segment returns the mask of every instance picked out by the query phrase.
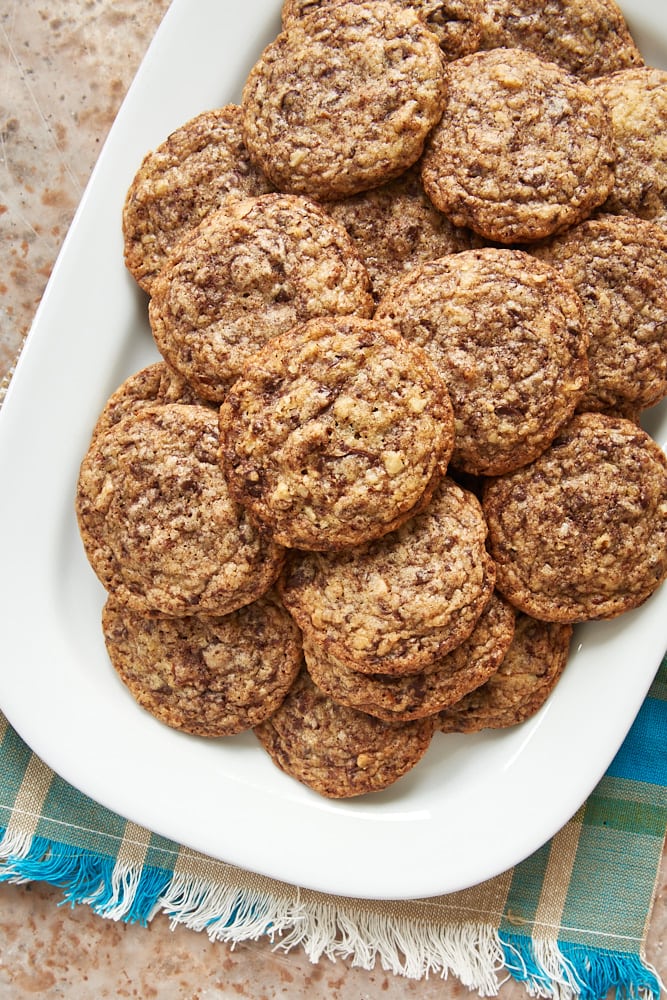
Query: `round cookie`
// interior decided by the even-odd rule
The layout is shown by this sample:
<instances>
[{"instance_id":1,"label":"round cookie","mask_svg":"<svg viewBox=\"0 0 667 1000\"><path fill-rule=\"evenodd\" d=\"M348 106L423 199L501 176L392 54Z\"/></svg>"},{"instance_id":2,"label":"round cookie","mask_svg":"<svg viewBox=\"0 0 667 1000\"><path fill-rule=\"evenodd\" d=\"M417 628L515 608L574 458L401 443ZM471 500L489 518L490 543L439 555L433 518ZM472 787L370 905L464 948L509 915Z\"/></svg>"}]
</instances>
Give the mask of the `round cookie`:
<instances>
[{"instance_id":1,"label":"round cookie","mask_svg":"<svg viewBox=\"0 0 667 1000\"><path fill-rule=\"evenodd\" d=\"M390 320L402 336L424 349L444 379L453 405L456 433L451 465L473 475L498 475L526 464L539 456L573 412L588 384L588 335L580 299L555 269L519 250L485 248L461 252L422 264L391 285L377 307L376 318Z\"/></svg>"},{"instance_id":2,"label":"round cookie","mask_svg":"<svg viewBox=\"0 0 667 1000\"><path fill-rule=\"evenodd\" d=\"M481 0L392 0L399 5L415 11L438 38L442 51L447 59L455 59L476 51L480 44L481 32L482 5ZM282 8L282 23L286 28L294 20L332 6L336 3L349 2L351 0L284 0Z\"/></svg>"},{"instance_id":3,"label":"round cookie","mask_svg":"<svg viewBox=\"0 0 667 1000\"><path fill-rule=\"evenodd\" d=\"M339 3L292 22L264 51L247 78L243 92L244 138L252 157L279 190L330 200L356 193L392 179L416 162L421 154L426 136L440 116L444 91L444 59L436 37L414 11L391 2Z\"/></svg>"},{"instance_id":4,"label":"round cookie","mask_svg":"<svg viewBox=\"0 0 667 1000\"><path fill-rule=\"evenodd\" d=\"M429 747L433 733L434 723L432 718L400 723L387 723L346 706L339 705L316 688L306 670L302 670L290 692L275 713L255 728L256 737L277 766L287 774L328 798L346 798L382 790L395 782L419 762Z\"/></svg>"},{"instance_id":5,"label":"round cookie","mask_svg":"<svg viewBox=\"0 0 667 1000\"><path fill-rule=\"evenodd\" d=\"M279 707L298 675L302 662L301 637L291 618L278 602L267 596L225 616L202 616L154 619L128 609L110 597L105 604L102 617L103 634L112 665L137 702L155 718L171 727L204 737L219 737L237 734L258 725Z\"/></svg>"},{"instance_id":6,"label":"round cookie","mask_svg":"<svg viewBox=\"0 0 667 1000\"><path fill-rule=\"evenodd\" d=\"M347 705L386 721L406 721L437 714L485 682L498 668L511 642L514 630L515 612L509 604L494 594L481 615L468 639L419 673L401 676L362 673L352 670L307 638L303 641L307 669L316 685L336 702Z\"/></svg>"},{"instance_id":7,"label":"round cookie","mask_svg":"<svg viewBox=\"0 0 667 1000\"><path fill-rule=\"evenodd\" d=\"M444 476L429 505L394 532L370 543L336 553L291 553L278 584L283 601L308 640L359 673L395 675L418 672L467 639L492 596L496 570L485 548L487 528L479 501Z\"/></svg>"},{"instance_id":8,"label":"round cookie","mask_svg":"<svg viewBox=\"0 0 667 1000\"><path fill-rule=\"evenodd\" d=\"M442 118L431 134L422 161L422 179L427 195L456 225L469 227L488 240L511 244L531 241L560 232L584 218L605 201L614 184L614 158L610 118L600 98L585 83L557 66L521 49L497 49L475 53L447 65L445 72L447 91Z\"/></svg>"},{"instance_id":9,"label":"round cookie","mask_svg":"<svg viewBox=\"0 0 667 1000\"><path fill-rule=\"evenodd\" d=\"M532 464L507 475L486 482L482 503L489 527L489 548L497 566L497 587L515 607L536 618L547 621L568 622L612 618L643 603L667 576L667 458L657 443L632 421L594 413L583 413L572 418L547 451Z\"/></svg>"},{"instance_id":10,"label":"round cookie","mask_svg":"<svg viewBox=\"0 0 667 1000\"><path fill-rule=\"evenodd\" d=\"M383 185L327 205L328 213L346 229L370 276L374 296L378 299L383 295L391 281L399 277L408 269L425 261L471 248L479 240L471 231L454 226L444 214L437 210L423 190L418 167L412 167L398 178Z\"/></svg>"},{"instance_id":11,"label":"round cookie","mask_svg":"<svg viewBox=\"0 0 667 1000\"><path fill-rule=\"evenodd\" d=\"M122 221L126 265L141 287L150 294L153 282L171 250L185 233L196 227L210 211L218 208L228 196L255 196L271 190L271 186L260 170L252 164L242 138L242 113L239 105L227 105L221 108L203 112L178 128L157 148L146 155L129 188L123 208Z\"/></svg>"},{"instance_id":12,"label":"round cookie","mask_svg":"<svg viewBox=\"0 0 667 1000\"><path fill-rule=\"evenodd\" d=\"M501 47L528 49L544 60L557 63L569 72L586 79L643 64L643 59L631 35L622 12L613 0L547 0L538 6L534 0L484 0L481 16L481 35L480 48L489 49Z\"/></svg>"},{"instance_id":13,"label":"round cookie","mask_svg":"<svg viewBox=\"0 0 667 1000\"><path fill-rule=\"evenodd\" d=\"M423 351L406 343L389 325L355 317L321 317L278 336L252 357L220 408L221 458L232 496L273 533L279 544L298 548L324 550L351 546L386 533L409 517L417 504L428 499L451 454L454 433L452 408L444 385Z\"/></svg>"},{"instance_id":14,"label":"round cookie","mask_svg":"<svg viewBox=\"0 0 667 1000\"><path fill-rule=\"evenodd\" d=\"M610 113L616 162L614 186L603 207L608 212L634 215L647 219L663 219L667 213L667 145L664 138L667 127L667 71L655 68L638 67L625 70L591 81L591 87Z\"/></svg>"},{"instance_id":15,"label":"round cookie","mask_svg":"<svg viewBox=\"0 0 667 1000\"><path fill-rule=\"evenodd\" d=\"M346 231L313 202L293 195L269 194L253 199L239 200L208 216L195 232L179 244L154 283L148 312L154 339L163 357L203 399L220 402L250 357L271 338L320 314L371 316L374 307L369 277Z\"/></svg>"},{"instance_id":16,"label":"round cookie","mask_svg":"<svg viewBox=\"0 0 667 1000\"><path fill-rule=\"evenodd\" d=\"M590 385L579 405L579 409L601 411L616 409L625 413L634 413L658 403L667 393L667 233L652 222L634 217L605 215L586 221L534 250L536 255L554 265L575 289L583 304L590 336L589 352Z\"/></svg>"},{"instance_id":17,"label":"round cookie","mask_svg":"<svg viewBox=\"0 0 667 1000\"><path fill-rule=\"evenodd\" d=\"M512 642L499 668L486 682L440 714L437 723L437 728L446 733L454 732L471 733L487 728L502 728L512 726L527 720L541 708L556 685L567 663L573 628L570 624L542 622L518 613Z\"/></svg>"},{"instance_id":18,"label":"round cookie","mask_svg":"<svg viewBox=\"0 0 667 1000\"><path fill-rule=\"evenodd\" d=\"M201 398L197 396L184 380L167 366L162 360L142 369L126 378L108 399L95 424L92 437L107 430L130 412L145 405L176 403L195 405L207 405Z\"/></svg>"},{"instance_id":19,"label":"round cookie","mask_svg":"<svg viewBox=\"0 0 667 1000\"><path fill-rule=\"evenodd\" d=\"M218 462L217 413L208 407L179 404L152 404L135 409L93 440L81 464L76 497L76 512L86 555L99 579L116 600L134 611L156 615L226 614L261 596L275 581L282 567L285 551L256 527L231 497Z\"/></svg>"}]
</instances>

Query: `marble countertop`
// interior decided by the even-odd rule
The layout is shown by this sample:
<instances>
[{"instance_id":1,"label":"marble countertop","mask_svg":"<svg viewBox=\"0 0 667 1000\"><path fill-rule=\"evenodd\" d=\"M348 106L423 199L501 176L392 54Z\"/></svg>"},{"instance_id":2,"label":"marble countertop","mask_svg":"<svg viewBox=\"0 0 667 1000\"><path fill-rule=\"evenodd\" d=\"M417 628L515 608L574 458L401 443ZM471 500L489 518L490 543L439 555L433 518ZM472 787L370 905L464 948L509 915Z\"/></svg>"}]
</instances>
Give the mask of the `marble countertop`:
<instances>
[{"instance_id":1,"label":"marble countertop","mask_svg":"<svg viewBox=\"0 0 667 1000\"><path fill-rule=\"evenodd\" d=\"M47 5L5 0L0 5L0 178L0 383L9 376L38 305L56 257L114 116L168 4L168 0L51 0ZM166 918L157 916L148 928L116 923L95 916L87 907L60 906L60 891L42 884L0 886L0 998L26 1000L32 996L103 1000L108 997L158 997L162 1000L279 997L342 1000L407 997L423 1000L458 997L469 992L454 980L405 981L379 970L370 973L326 960L315 966L297 949L287 954L273 952L267 940L230 947L181 926L172 931ZM649 929L647 957L665 978L667 971L667 854L660 871L657 900ZM501 987L501 1000L516 1000L527 995L522 986L509 981Z\"/></svg>"}]
</instances>

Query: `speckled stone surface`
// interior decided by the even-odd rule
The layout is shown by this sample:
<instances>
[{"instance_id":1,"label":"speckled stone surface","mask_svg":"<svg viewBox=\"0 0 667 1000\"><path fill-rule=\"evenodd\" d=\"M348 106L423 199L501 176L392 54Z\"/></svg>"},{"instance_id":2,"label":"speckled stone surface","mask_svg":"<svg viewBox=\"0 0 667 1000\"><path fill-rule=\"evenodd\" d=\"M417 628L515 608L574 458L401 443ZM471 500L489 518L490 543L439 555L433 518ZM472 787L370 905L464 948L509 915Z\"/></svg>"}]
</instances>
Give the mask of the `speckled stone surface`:
<instances>
[{"instance_id":1,"label":"speckled stone surface","mask_svg":"<svg viewBox=\"0 0 667 1000\"><path fill-rule=\"evenodd\" d=\"M51 0L47 3L0 0L0 381L11 369L34 315L56 257L107 132L145 50L168 4L168 0ZM206 935L180 927L172 931L166 918L157 916L148 928L111 922L95 916L87 907L60 906L61 892L45 885L0 885L0 1000L32 999L105 1000L113 997L170 1000L211 1000L215 998L363 1000L406 998L441 1000L467 995L468 991L455 980L406 981L379 970L367 972L349 967L342 961L311 964L302 951L274 952L267 940L232 947L210 942ZM647 957L667 979L667 857L663 857L657 900L649 930ZM519 1000L527 995L522 986L510 981L501 987L501 1000Z\"/></svg>"}]
</instances>

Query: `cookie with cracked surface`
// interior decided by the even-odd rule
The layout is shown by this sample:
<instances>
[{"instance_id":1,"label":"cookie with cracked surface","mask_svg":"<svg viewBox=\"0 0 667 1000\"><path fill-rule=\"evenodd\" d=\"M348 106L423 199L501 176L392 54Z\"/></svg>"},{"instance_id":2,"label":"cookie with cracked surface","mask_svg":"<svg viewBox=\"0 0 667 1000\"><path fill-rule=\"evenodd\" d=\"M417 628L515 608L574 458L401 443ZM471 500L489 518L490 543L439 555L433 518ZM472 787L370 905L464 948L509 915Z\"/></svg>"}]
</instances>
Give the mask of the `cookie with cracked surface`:
<instances>
[{"instance_id":1,"label":"cookie with cracked surface","mask_svg":"<svg viewBox=\"0 0 667 1000\"><path fill-rule=\"evenodd\" d=\"M402 336L424 349L444 379L453 404L456 433L451 465L473 475L498 475L529 463L541 453L573 413L588 384L588 335L581 302L575 292L554 268L519 250L484 248L451 255L419 265L391 285L376 309L376 318L390 321Z\"/></svg>"},{"instance_id":2,"label":"cookie with cracked surface","mask_svg":"<svg viewBox=\"0 0 667 1000\"><path fill-rule=\"evenodd\" d=\"M250 359L220 408L221 460L233 497L272 532L279 544L306 549L327 550L356 545L390 531L410 516L416 505L428 498L448 461L453 446L454 430L452 409L444 384L423 351L404 342L389 325L357 317L320 317L276 337Z\"/></svg>"},{"instance_id":3,"label":"cookie with cracked surface","mask_svg":"<svg viewBox=\"0 0 667 1000\"><path fill-rule=\"evenodd\" d=\"M395 675L418 672L467 639L491 598L496 570L485 546L487 527L479 501L445 476L440 482L429 505L394 532L369 543L336 553L291 552L278 585L285 606L292 613L306 638L349 667L362 673Z\"/></svg>"},{"instance_id":4,"label":"cookie with cracked surface","mask_svg":"<svg viewBox=\"0 0 667 1000\"><path fill-rule=\"evenodd\" d=\"M458 226L468 226L486 239L509 244L529 242L560 232L585 218L608 197L614 183L614 157L611 121L602 100L584 81L522 49L495 49L476 53L447 65L445 72L447 91L442 118L431 132L422 161L422 180L429 198Z\"/></svg>"},{"instance_id":5,"label":"cookie with cracked surface","mask_svg":"<svg viewBox=\"0 0 667 1000\"><path fill-rule=\"evenodd\" d=\"M534 617L545 621L568 622L612 618L643 603L667 576L667 458L657 443L632 421L593 413L575 415L544 454L529 466L485 483L483 505L489 528L489 547L497 566L497 588L515 607Z\"/></svg>"},{"instance_id":6,"label":"cookie with cracked surface","mask_svg":"<svg viewBox=\"0 0 667 1000\"><path fill-rule=\"evenodd\" d=\"M130 610L110 597L105 604L102 617L103 634L112 666L137 702L162 723L195 735L214 738L237 734L258 725L280 706L298 675L303 659L300 633L283 607L268 595L227 615L154 619Z\"/></svg>"},{"instance_id":7,"label":"cookie with cracked surface","mask_svg":"<svg viewBox=\"0 0 667 1000\"><path fill-rule=\"evenodd\" d=\"M514 630L515 611L505 600L494 594L481 615L468 639L419 673L401 676L362 673L352 670L309 639L304 639L304 652L307 669L316 685L334 700L389 722L411 720L437 714L485 682L498 668L511 642Z\"/></svg>"},{"instance_id":8,"label":"cookie with cracked surface","mask_svg":"<svg viewBox=\"0 0 667 1000\"><path fill-rule=\"evenodd\" d=\"M218 208L228 196L244 197L258 195L271 190L271 184L250 159L242 137L242 113L239 105L227 105L221 108L205 111L182 125L154 150L146 154L127 192L122 215L125 262L129 270L143 289L150 294L153 281L163 266L170 251L186 233L197 226L209 212Z\"/></svg>"},{"instance_id":9,"label":"cookie with cracked surface","mask_svg":"<svg viewBox=\"0 0 667 1000\"><path fill-rule=\"evenodd\" d=\"M209 215L195 232L179 244L153 285L153 293L149 305L149 319L155 341L163 357L203 399L220 402L248 359L271 338L320 314L371 316L374 307L369 277L346 231L311 200L291 195L269 194L252 199L240 199Z\"/></svg>"},{"instance_id":10,"label":"cookie with cracked surface","mask_svg":"<svg viewBox=\"0 0 667 1000\"><path fill-rule=\"evenodd\" d=\"M427 26L437 37L444 55L449 60L459 58L475 51L479 48L481 33L482 5L481 0L394 0L398 5L413 10L423 19ZM282 23L286 27L294 20L311 14L318 10L328 8L337 3L354 2L354 0L284 0L282 8Z\"/></svg>"},{"instance_id":11,"label":"cookie with cracked surface","mask_svg":"<svg viewBox=\"0 0 667 1000\"><path fill-rule=\"evenodd\" d=\"M304 668L279 709L253 730L259 741L276 765L287 774L328 798L346 798L379 791L391 785L416 766L429 748L434 729L433 718L400 723L388 723L346 706L339 705L318 689Z\"/></svg>"},{"instance_id":12,"label":"cookie with cracked surface","mask_svg":"<svg viewBox=\"0 0 667 1000\"><path fill-rule=\"evenodd\" d=\"M501 47L528 49L544 60L554 62L583 79L587 79L643 64L643 59L631 34L622 11L613 0L547 0L538 4L533 0L486 0L482 8L480 49L489 49Z\"/></svg>"},{"instance_id":13,"label":"cookie with cracked surface","mask_svg":"<svg viewBox=\"0 0 667 1000\"><path fill-rule=\"evenodd\" d=\"M664 138L667 127L667 71L648 66L625 70L591 81L591 87L610 113L616 162L615 173L615 184L603 206L604 210L614 213L635 215L642 218L660 220L661 225L667 224L667 157Z\"/></svg>"},{"instance_id":14,"label":"cookie with cracked surface","mask_svg":"<svg viewBox=\"0 0 667 1000\"><path fill-rule=\"evenodd\" d=\"M245 142L254 160L279 190L330 200L366 190L399 175L420 157L426 136L440 116L444 91L444 59L436 37L414 11L390 2L346 3L329 7L290 23L264 51L247 78L242 97Z\"/></svg>"},{"instance_id":15,"label":"cookie with cracked surface","mask_svg":"<svg viewBox=\"0 0 667 1000\"><path fill-rule=\"evenodd\" d=\"M147 366L127 377L108 399L95 424L92 437L107 430L130 412L145 405L176 403L195 405L209 405L197 396L186 382L166 365L163 360Z\"/></svg>"},{"instance_id":16,"label":"cookie with cracked surface","mask_svg":"<svg viewBox=\"0 0 667 1000\"><path fill-rule=\"evenodd\" d=\"M589 352L590 385L578 408L582 410L607 411L615 409L627 414L634 414L657 403L667 395L667 233L652 222L634 217L607 215L588 220L533 250L536 255L554 265L575 289L583 304L590 336Z\"/></svg>"},{"instance_id":17,"label":"cookie with cracked surface","mask_svg":"<svg viewBox=\"0 0 667 1000\"><path fill-rule=\"evenodd\" d=\"M517 615L513 640L498 670L483 684L439 715L436 728L445 733L457 732L470 733L489 728L504 728L518 724L533 716L544 704L559 680L567 663L573 628L568 624L539 621L521 613Z\"/></svg>"},{"instance_id":18,"label":"cookie with cracked surface","mask_svg":"<svg viewBox=\"0 0 667 1000\"><path fill-rule=\"evenodd\" d=\"M371 190L328 204L326 209L334 219L345 227L370 276L374 295L378 300L384 293L389 283L419 263L470 248L480 240L469 230L454 226L447 217L436 208L424 192L417 167L412 167L398 178Z\"/></svg>"},{"instance_id":19,"label":"cookie with cracked surface","mask_svg":"<svg viewBox=\"0 0 667 1000\"><path fill-rule=\"evenodd\" d=\"M244 510L232 500L218 461L217 413L209 407L171 403L147 405L133 411L94 438L82 462L77 486L76 512L86 556L105 588L131 610L154 615L226 614L261 596L275 581L282 568L285 551L252 523Z\"/></svg>"}]
</instances>

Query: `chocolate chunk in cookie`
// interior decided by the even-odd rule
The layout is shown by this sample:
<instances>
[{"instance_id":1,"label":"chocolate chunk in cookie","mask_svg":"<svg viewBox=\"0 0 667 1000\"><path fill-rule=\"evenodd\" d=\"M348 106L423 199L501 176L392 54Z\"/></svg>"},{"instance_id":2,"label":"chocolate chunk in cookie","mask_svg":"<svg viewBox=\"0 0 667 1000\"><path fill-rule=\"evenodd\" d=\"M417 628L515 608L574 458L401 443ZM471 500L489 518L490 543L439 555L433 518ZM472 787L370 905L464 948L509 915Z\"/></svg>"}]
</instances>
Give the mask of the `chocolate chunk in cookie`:
<instances>
[{"instance_id":1,"label":"chocolate chunk in cookie","mask_svg":"<svg viewBox=\"0 0 667 1000\"><path fill-rule=\"evenodd\" d=\"M104 638L112 665L137 702L154 717L168 726L201 736L218 737L233 735L258 725L279 707L298 675L302 662L301 636L291 618L276 600L266 596L227 615L153 619L133 611L109 597L103 611L102 622Z\"/></svg>"},{"instance_id":2,"label":"chocolate chunk in cookie","mask_svg":"<svg viewBox=\"0 0 667 1000\"><path fill-rule=\"evenodd\" d=\"M126 265L142 288L150 293L153 282L176 243L230 196L244 197L258 195L271 190L268 180L251 161L242 138L240 105L227 105L222 108L203 112L174 131L165 142L146 155L127 192L122 219Z\"/></svg>"},{"instance_id":3,"label":"chocolate chunk in cookie","mask_svg":"<svg viewBox=\"0 0 667 1000\"><path fill-rule=\"evenodd\" d=\"M440 714L436 727L445 733L456 732L470 733L489 728L503 728L518 724L533 716L544 704L558 682L567 663L573 628L568 624L537 621L526 615L518 614L513 640L498 670L482 685Z\"/></svg>"},{"instance_id":4,"label":"chocolate chunk in cookie","mask_svg":"<svg viewBox=\"0 0 667 1000\"><path fill-rule=\"evenodd\" d=\"M578 409L601 411L617 410L624 413L636 413L655 404L667 396L667 233L654 223L634 217L605 215L584 222L533 250L536 255L554 265L575 289L583 303L590 337L589 351L590 385Z\"/></svg>"},{"instance_id":5,"label":"chocolate chunk in cookie","mask_svg":"<svg viewBox=\"0 0 667 1000\"><path fill-rule=\"evenodd\" d=\"M291 22L265 50L249 74L243 91L244 137L252 158L280 190L327 200L348 196L394 178L418 160L427 135L441 114L444 91L444 60L438 41L415 11L381 0L374 2L336 4Z\"/></svg>"},{"instance_id":6,"label":"chocolate chunk in cookie","mask_svg":"<svg viewBox=\"0 0 667 1000\"><path fill-rule=\"evenodd\" d=\"M632 421L586 412L571 419L546 452L528 466L485 483L483 506L489 526L489 547L497 565L497 587L511 603L531 616L548 621L571 622L614 617L645 602L667 576L667 458L658 444Z\"/></svg>"},{"instance_id":7,"label":"chocolate chunk in cookie","mask_svg":"<svg viewBox=\"0 0 667 1000\"><path fill-rule=\"evenodd\" d=\"M87 557L100 580L117 601L132 610L155 615L226 614L261 596L275 581L283 564L284 550L252 524L244 509L232 500L218 461L219 443L216 412L207 407L181 404L152 404L136 409L94 438L81 465L76 500L78 523Z\"/></svg>"},{"instance_id":8,"label":"chocolate chunk in cookie","mask_svg":"<svg viewBox=\"0 0 667 1000\"><path fill-rule=\"evenodd\" d=\"M452 452L454 429L451 405L444 384L422 350L407 343L387 324L354 317L320 317L272 340L250 359L220 408L221 458L232 496L273 533L280 545L322 551L350 546L387 533L410 516L415 506L430 495Z\"/></svg>"},{"instance_id":9,"label":"chocolate chunk in cookie","mask_svg":"<svg viewBox=\"0 0 667 1000\"><path fill-rule=\"evenodd\" d=\"M436 714L451 705L482 684L497 670L511 642L514 630L515 611L500 597L493 595L477 622L469 638L420 673L405 675L365 674L351 669L306 637L304 644L306 666L315 684L335 701L387 721L407 721Z\"/></svg>"},{"instance_id":10,"label":"chocolate chunk in cookie","mask_svg":"<svg viewBox=\"0 0 667 1000\"><path fill-rule=\"evenodd\" d=\"M518 250L486 248L450 255L415 267L391 286L379 304L375 317L391 321L404 338L423 347L444 379L453 404L456 430L452 465L474 475L498 475L524 465L539 456L574 411L588 384L588 335L581 302L572 288L554 269Z\"/></svg>"},{"instance_id":11,"label":"chocolate chunk in cookie","mask_svg":"<svg viewBox=\"0 0 667 1000\"><path fill-rule=\"evenodd\" d=\"M487 528L478 499L443 477L430 504L396 531L370 543L337 553L293 553L278 584L285 604L301 628L306 638L353 669L365 673L401 674L418 672L464 641L470 634L492 595L495 569L485 547Z\"/></svg>"},{"instance_id":12,"label":"chocolate chunk in cookie","mask_svg":"<svg viewBox=\"0 0 667 1000\"><path fill-rule=\"evenodd\" d=\"M388 723L351 708L337 704L314 685L307 672L303 670L286 698L274 714L255 728L255 734L276 765L286 773L327 798L346 798L379 791L391 785L415 766L425 754L430 744L434 726L433 718L401 723Z\"/></svg>"},{"instance_id":13,"label":"chocolate chunk in cookie","mask_svg":"<svg viewBox=\"0 0 667 1000\"><path fill-rule=\"evenodd\" d=\"M253 199L238 200L208 217L191 236L178 245L154 285L149 307L149 317L154 339L163 357L202 398L220 402L250 357L271 338L318 315L371 315L373 310L370 279L345 230L313 202L297 196L270 194Z\"/></svg>"},{"instance_id":14,"label":"chocolate chunk in cookie","mask_svg":"<svg viewBox=\"0 0 667 1000\"><path fill-rule=\"evenodd\" d=\"M528 242L559 232L582 220L606 200L614 184L614 156L610 118L600 97L585 83L557 66L521 49L496 49L473 54L447 65L445 73L447 89L442 119L431 133L422 162L422 178L426 192L437 207L457 225L470 227L486 239L504 243Z\"/></svg>"}]
</instances>

